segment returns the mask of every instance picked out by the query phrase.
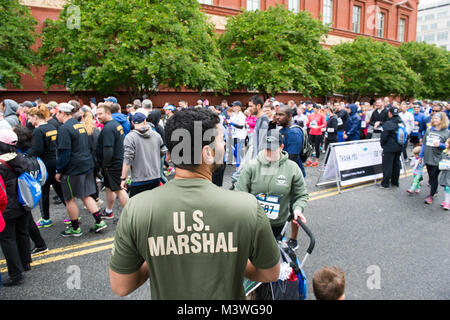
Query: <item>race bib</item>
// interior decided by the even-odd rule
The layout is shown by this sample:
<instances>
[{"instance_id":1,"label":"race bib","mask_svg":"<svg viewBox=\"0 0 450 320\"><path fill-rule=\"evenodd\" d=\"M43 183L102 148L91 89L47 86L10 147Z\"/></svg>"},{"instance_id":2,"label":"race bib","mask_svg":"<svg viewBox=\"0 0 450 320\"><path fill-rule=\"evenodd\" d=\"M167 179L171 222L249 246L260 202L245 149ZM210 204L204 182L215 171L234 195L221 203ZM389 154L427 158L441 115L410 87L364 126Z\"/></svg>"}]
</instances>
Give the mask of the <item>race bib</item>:
<instances>
[{"instance_id":1,"label":"race bib","mask_svg":"<svg viewBox=\"0 0 450 320\"><path fill-rule=\"evenodd\" d=\"M327 132L332 133L336 132L335 131L335 129L333 128L327 128Z\"/></svg>"},{"instance_id":2,"label":"race bib","mask_svg":"<svg viewBox=\"0 0 450 320\"><path fill-rule=\"evenodd\" d=\"M439 170L450 170L450 159L442 159L439 163Z\"/></svg>"},{"instance_id":3,"label":"race bib","mask_svg":"<svg viewBox=\"0 0 450 320\"><path fill-rule=\"evenodd\" d=\"M276 196L268 195L264 193L259 193L256 197L262 208L270 220L274 220L278 218L279 214L280 206L280 196Z\"/></svg>"},{"instance_id":4,"label":"race bib","mask_svg":"<svg viewBox=\"0 0 450 320\"><path fill-rule=\"evenodd\" d=\"M412 130L413 133L418 133L419 131L419 126L414 126Z\"/></svg>"},{"instance_id":5,"label":"race bib","mask_svg":"<svg viewBox=\"0 0 450 320\"><path fill-rule=\"evenodd\" d=\"M343 122L341 118L336 119L338 120L338 126L342 126L343 124Z\"/></svg>"},{"instance_id":6,"label":"race bib","mask_svg":"<svg viewBox=\"0 0 450 320\"><path fill-rule=\"evenodd\" d=\"M366 123L367 122L363 121L361 123L361 128L365 129L366 127Z\"/></svg>"},{"instance_id":7,"label":"race bib","mask_svg":"<svg viewBox=\"0 0 450 320\"><path fill-rule=\"evenodd\" d=\"M427 138L427 140L426 145L431 147L435 147L435 142L438 142L440 145L440 136L438 135L430 134Z\"/></svg>"},{"instance_id":8,"label":"race bib","mask_svg":"<svg viewBox=\"0 0 450 320\"><path fill-rule=\"evenodd\" d=\"M309 125L313 128L317 128L317 122L318 121L314 120L310 122L312 123Z\"/></svg>"}]
</instances>

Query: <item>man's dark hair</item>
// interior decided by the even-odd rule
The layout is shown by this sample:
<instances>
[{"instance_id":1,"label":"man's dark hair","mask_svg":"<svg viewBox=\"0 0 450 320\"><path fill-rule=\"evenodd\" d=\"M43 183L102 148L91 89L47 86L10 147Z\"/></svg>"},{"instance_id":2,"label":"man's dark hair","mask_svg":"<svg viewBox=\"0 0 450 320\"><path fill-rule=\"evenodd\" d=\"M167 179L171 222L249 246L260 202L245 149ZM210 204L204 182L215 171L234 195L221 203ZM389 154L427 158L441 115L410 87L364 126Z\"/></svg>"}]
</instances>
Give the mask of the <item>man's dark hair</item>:
<instances>
[{"instance_id":1,"label":"man's dark hair","mask_svg":"<svg viewBox=\"0 0 450 320\"><path fill-rule=\"evenodd\" d=\"M117 103L113 103L111 107L110 108L111 113L118 113L121 108L121 106Z\"/></svg>"},{"instance_id":2,"label":"man's dark hair","mask_svg":"<svg viewBox=\"0 0 450 320\"><path fill-rule=\"evenodd\" d=\"M264 104L263 98L261 96L255 95L253 96L248 100L251 101L255 106L259 104L262 108Z\"/></svg>"},{"instance_id":3,"label":"man's dark hair","mask_svg":"<svg viewBox=\"0 0 450 320\"><path fill-rule=\"evenodd\" d=\"M18 138L17 144L17 148L23 151L26 151L32 147L32 131L29 129L25 127L18 125L13 128L13 130L16 134Z\"/></svg>"},{"instance_id":4,"label":"man's dark hair","mask_svg":"<svg viewBox=\"0 0 450 320\"><path fill-rule=\"evenodd\" d=\"M165 134L167 147L171 155L172 162L181 169L192 170L201 163L201 151L203 147L209 145L214 142L216 134L205 141L205 133L207 130L216 129L216 125L220 123L220 119L218 115L207 109L183 109L172 116L167 122L165 130ZM201 139L201 145L201 149L198 149L200 142L195 140ZM200 130L195 128L201 126L201 137L199 136ZM176 150L177 154L173 154L173 150L177 146ZM190 145L188 140L184 141L184 139L190 139ZM185 154L185 152L190 152L190 154ZM189 137L184 136L189 134Z\"/></svg>"}]
</instances>

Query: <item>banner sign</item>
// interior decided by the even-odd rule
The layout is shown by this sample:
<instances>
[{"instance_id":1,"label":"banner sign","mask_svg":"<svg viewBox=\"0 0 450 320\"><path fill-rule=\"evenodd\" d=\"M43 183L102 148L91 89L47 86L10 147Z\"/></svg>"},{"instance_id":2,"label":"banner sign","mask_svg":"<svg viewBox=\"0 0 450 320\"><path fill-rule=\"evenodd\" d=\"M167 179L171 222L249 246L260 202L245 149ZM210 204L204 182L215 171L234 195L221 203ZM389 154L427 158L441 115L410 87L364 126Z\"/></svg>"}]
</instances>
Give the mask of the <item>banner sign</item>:
<instances>
[{"instance_id":1,"label":"banner sign","mask_svg":"<svg viewBox=\"0 0 450 320\"><path fill-rule=\"evenodd\" d=\"M382 178L382 155L383 151L378 139L373 139L369 140L362 140L330 144L325 162L325 168L320 180L324 181L339 182L342 187L344 186L369 181Z\"/></svg>"}]
</instances>

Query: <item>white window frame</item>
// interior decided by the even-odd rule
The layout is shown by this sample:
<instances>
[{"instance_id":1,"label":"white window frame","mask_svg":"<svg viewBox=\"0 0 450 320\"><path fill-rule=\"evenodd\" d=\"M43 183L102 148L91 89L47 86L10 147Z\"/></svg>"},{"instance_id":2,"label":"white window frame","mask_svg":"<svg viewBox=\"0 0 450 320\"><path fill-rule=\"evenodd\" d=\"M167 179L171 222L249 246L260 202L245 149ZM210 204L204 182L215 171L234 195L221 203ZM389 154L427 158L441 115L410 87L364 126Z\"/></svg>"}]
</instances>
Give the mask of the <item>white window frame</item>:
<instances>
[{"instance_id":1,"label":"white window frame","mask_svg":"<svg viewBox=\"0 0 450 320\"><path fill-rule=\"evenodd\" d=\"M402 18L400 18L399 21L398 39L398 41L403 42L405 41L406 22L406 19Z\"/></svg>"},{"instance_id":2,"label":"white window frame","mask_svg":"<svg viewBox=\"0 0 450 320\"><path fill-rule=\"evenodd\" d=\"M252 11L256 10L260 10L261 6L261 1L259 0L247 0L247 9L248 11L252 10Z\"/></svg>"},{"instance_id":3,"label":"white window frame","mask_svg":"<svg viewBox=\"0 0 450 320\"><path fill-rule=\"evenodd\" d=\"M384 12L379 12L377 16L377 26L376 30L377 32L377 36L380 38L384 38L385 31L386 15Z\"/></svg>"},{"instance_id":4,"label":"white window frame","mask_svg":"<svg viewBox=\"0 0 450 320\"><path fill-rule=\"evenodd\" d=\"M301 12L300 11L300 0L289 0L288 5L288 9L295 13Z\"/></svg>"},{"instance_id":5,"label":"white window frame","mask_svg":"<svg viewBox=\"0 0 450 320\"><path fill-rule=\"evenodd\" d=\"M334 5L333 0L323 0L323 24L332 26L333 20L333 7Z\"/></svg>"},{"instance_id":6,"label":"white window frame","mask_svg":"<svg viewBox=\"0 0 450 320\"><path fill-rule=\"evenodd\" d=\"M359 6L355 5L353 6L352 19L352 31L356 33L361 33L361 18L362 8ZM358 13L357 14L357 15L354 14ZM356 22L355 20L356 17Z\"/></svg>"},{"instance_id":7,"label":"white window frame","mask_svg":"<svg viewBox=\"0 0 450 320\"><path fill-rule=\"evenodd\" d=\"M212 5L213 5L213 0L198 0L201 4Z\"/></svg>"}]
</instances>

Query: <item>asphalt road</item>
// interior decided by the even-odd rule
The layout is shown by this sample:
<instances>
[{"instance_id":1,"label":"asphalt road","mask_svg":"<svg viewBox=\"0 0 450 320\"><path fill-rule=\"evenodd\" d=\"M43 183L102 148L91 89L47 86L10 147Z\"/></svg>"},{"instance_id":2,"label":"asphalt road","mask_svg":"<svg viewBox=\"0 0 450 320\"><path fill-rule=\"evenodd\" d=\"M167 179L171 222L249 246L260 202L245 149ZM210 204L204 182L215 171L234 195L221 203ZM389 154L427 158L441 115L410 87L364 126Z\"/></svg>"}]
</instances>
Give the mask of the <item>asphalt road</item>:
<instances>
[{"instance_id":1,"label":"asphalt road","mask_svg":"<svg viewBox=\"0 0 450 320\"><path fill-rule=\"evenodd\" d=\"M417 299L450 300L450 278L448 274L450 267L450 213L441 209L439 204L443 199L443 190L439 191L434 204L430 206L424 204L423 199L428 188L424 179L422 194L411 197L405 192L412 180L411 176L402 177L400 188L380 189L372 184L348 189L338 195L333 185L315 187L320 168L307 168L307 184L311 197L305 212L308 225L316 237L316 248L306 263L304 269L308 279L308 299L314 299L311 283L314 272L324 266L338 266L346 272L346 298L352 300L378 300ZM63 222L67 215L63 205L52 205L50 211L55 226L41 231L51 252L34 259L32 270L26 273L26 281L20 286L0 289L0 300L15 299L29 299L98 300L119 299L111 290L109 285L108 266L115 226L111 221L107 222L109 227L100 234L87 232L94 220L86 210L81 209L83 237L75 238L62 238L59 233L65 229ZM150 285L146 284L124 299L143 300L150 298ZM302 232L299 237L300 245L296 255L301 259L305 253L309 242ZM232 168L227 168L224 187L229 188ZM4 257L0 251L0 271L6 276ZM34 209L33 215L37 220L40 211ZM115 212L121 212L116 204ZM100 197L106 197L103 191Z\"/></svg>"}]
</instances>

